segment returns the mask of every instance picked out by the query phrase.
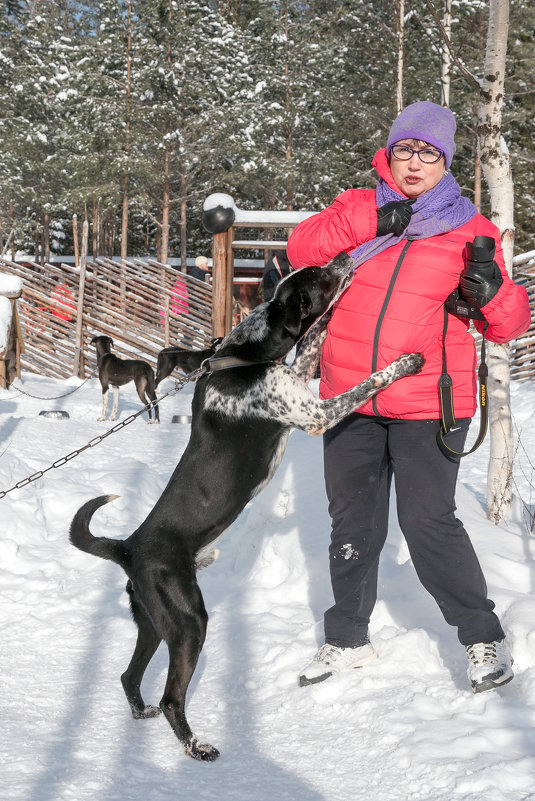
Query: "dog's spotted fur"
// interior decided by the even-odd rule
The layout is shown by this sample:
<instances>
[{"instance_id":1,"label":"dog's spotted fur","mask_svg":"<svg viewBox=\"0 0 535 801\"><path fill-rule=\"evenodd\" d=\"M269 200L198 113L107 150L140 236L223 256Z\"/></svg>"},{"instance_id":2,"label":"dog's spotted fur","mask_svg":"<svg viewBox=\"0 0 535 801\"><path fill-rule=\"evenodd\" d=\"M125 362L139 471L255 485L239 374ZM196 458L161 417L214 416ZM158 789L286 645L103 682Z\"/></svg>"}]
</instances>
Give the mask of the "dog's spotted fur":
<instances>
[{"instance_id":1,"label":"dog's spotted fur","mask_svg":"<svg viewBox=\"0 0 535 801\"><path fill-rule=\"evenodd\" d=\"M129 578L127 588L139 634L134 654L121 680L134 718L154 717L158 708L145 704L139 689L146 667L162 639L169 648L169 672L160 707L188 755L200 760L215 760L219 752L210 744L199 744L185 717L186 692L205 638L207 615L196 577L196 568L213 550L215 542L233 522L250 499L268 482L282 459L289 431L296 427L315 435L325 431L392 381L420 371L424 358L419 354L405 355L341 396L321 402L306 387L305 381L314 374L329 309L352 280L352 260L342 253L324 268L313 267L294 272L279 283L271 301L258 307L225 338L215 358L234 357L254 364L215 371L198 379L192 403L192 424L190 442L161 496L141 526L125 541L91 535L89 524L94 511L112 498L106 495L88 502L77 512L71 526L71 540L78 548L121 564ZM308 330L292 369L281 361Z\"/></svg>"}]
</instances>

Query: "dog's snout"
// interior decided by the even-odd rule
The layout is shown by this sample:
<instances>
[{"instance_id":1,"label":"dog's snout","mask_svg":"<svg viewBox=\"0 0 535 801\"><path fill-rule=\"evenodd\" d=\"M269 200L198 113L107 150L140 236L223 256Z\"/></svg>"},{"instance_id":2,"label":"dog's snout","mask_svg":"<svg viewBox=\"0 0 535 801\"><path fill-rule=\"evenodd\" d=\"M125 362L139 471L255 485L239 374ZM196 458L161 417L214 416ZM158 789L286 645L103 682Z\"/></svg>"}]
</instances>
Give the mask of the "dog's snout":
<instances>
[{"instance_id":1,"label":"dog's snout","mask_svg":"<svg viewBox=\"0 0 535 801\"><path fill-rule=\"evenodd\" d=\"M346 253L341 251L326 267L333 272L338 278L343 278L351 274L353 270L353 259Z\"/></svg>"}]
</instances>

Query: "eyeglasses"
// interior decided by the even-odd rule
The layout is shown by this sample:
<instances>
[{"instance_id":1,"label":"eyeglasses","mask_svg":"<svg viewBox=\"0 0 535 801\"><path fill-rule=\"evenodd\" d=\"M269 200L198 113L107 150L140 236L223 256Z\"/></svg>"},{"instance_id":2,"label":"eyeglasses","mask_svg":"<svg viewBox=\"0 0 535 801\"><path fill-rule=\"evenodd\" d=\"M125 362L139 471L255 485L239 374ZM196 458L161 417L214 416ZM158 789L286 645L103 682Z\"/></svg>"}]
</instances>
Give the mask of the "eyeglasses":
<instances>
[{"instance_id":1,"label":"eyeglasses","mask_svg":"<svg viewBox=\"0 0 535 801\"><path fill-rule=\"evenodd\" d=\"M429 164L436 163L444 155L442 151L432 148L428 148L416 150L407 145L395 145L390 148L390 151L396 159L404 161L410 160L414 154L417 154L419 159L424 163Z\"/></svg>"}]
</instances>

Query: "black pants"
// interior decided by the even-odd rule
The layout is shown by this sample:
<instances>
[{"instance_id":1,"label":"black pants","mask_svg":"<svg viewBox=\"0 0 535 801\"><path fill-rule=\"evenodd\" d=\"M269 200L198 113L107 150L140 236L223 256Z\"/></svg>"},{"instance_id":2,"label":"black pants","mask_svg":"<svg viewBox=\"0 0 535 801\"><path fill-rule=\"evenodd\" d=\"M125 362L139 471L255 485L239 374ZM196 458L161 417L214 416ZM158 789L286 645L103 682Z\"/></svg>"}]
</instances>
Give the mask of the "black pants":
<instances>
[{"instance_id":1,"label":"black pants","mask_svg":"<svg viewBox=\"0 0 535 801\"><path fill-rule=\"evenodd\" d=\"M460 459L443 456L435 440L440 423L436 420L411 421L373 417L354 413L324 435L324 465L326 486L332 523L332 535L329 553L331 577L335 603L325 614L325 642L344 647L354 647L368 642L368 623L377 598L377 580L379 557L387 535L390 486L393 474L395 483L398 519L420 582L436 601L446 621L457 628L460 642L464 645L503 639L505 635L493 610L495 605L487 597L487 587L478 559L463 525L455 516L455 490ZM462 451L470 422L469 418L457 421L458 430L448 434L448 444L457 451Z\"/></svg>"}]
</instances>

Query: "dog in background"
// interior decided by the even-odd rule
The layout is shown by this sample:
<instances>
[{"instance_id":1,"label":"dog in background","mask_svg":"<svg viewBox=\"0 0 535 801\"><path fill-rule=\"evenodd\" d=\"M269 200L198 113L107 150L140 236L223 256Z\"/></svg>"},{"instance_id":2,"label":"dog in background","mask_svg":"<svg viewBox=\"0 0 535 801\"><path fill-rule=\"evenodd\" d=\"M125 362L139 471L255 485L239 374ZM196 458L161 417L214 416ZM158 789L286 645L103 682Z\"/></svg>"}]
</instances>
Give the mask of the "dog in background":
<instances>
[{"instance_id":1,"label":"dog in background","mask_svg":"<svg viewBox=\"0 0 535 801\"><path fill-rule=\"evenodd\" d=\"M102 389L103 401L102 411L98 421L106 420L110 385L112 387L114 396L110 421L116 420L118 405L119 388L134 380L138 395L144 406L156 399L154 373L153 369L146 361L134 359L122 359L111 353L111 349L114 343L111 337L103 335L92 337L91 344L96 345L98 373ZM159 424L159 408L157 404L154 408L155 422ZM153 423L151 409L148 412L149 423Z\"/></svg>"},{"instance_id":2,"label":"dog in background","mask_svg":"<svg viewBox=\"0 0 535 801\"><path fill-rule=\"evenodd\" d=\"M203 361L213 355L223 340L222 336L211 340L213 341L208 348L198 351L182 348L178 346L170 346L161 350L158 355L155 383L155 388L157 388L160 382L170 375L177 368L187 375L200 367Z\"/></svg>"},{"instance_id":3,"label":"dog in background","mask_svg":"<svg viewBox=\"0 0 535 801\"><path fill-rule=\"evenodd\" d=\"M248 502L268 483L281 461L291 428L298 428L310 434L322 434L393 381L419 372L425 360L421 354L405 354L341 396L319 401L305 385L315 372L329 310L353 278L353 260L343 252L325 267L312 267L292 272L277 285L273 299L259 306L225 338L218 352L207 363L208 371L196 381L192 405L191 438L163 493L143 523L125 541L91 534L89 525L95 511L117 496L105 495L86 502L77 512L70 527L70 541L81 550L118 563L128 576L127 591L138 635L133 655L121 681L134 718L151 718L162 711L188 755L199 760L214 761L220 753L212 744L199 742L185 717L186 693L205 639L208 617L195 571L214 550L215 542L238 516ZM163 639L169 650L169 672L159 707L145 704L140 688L145 669ZM284 363L284 358L307 333L291 368Z\"/></svg>"}]
</instances>

